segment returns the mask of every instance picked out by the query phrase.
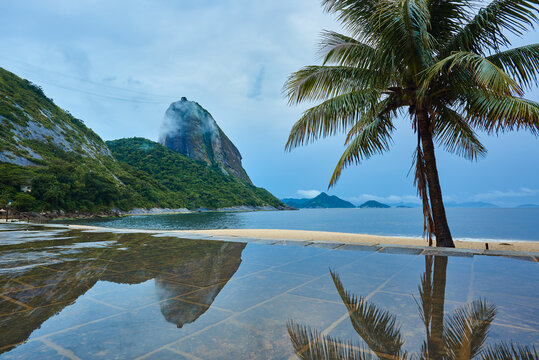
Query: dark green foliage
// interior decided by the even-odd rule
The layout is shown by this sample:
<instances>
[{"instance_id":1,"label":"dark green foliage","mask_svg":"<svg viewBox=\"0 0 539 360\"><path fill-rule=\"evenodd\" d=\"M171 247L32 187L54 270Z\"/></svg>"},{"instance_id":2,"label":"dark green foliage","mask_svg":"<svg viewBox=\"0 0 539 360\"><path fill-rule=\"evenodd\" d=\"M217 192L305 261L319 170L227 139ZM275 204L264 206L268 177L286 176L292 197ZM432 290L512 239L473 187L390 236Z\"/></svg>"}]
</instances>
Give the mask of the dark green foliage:
<instances>
[{"instance_id":1,"label":"dark green foliage","mask_svg":"<svg viewBox=\"0 0 539 360\"><path fill-rule=\"evenodd\" d=\"M148 198L159 203L161 207L184 208L218 208L242 205L257 206L269 205L279 207L284 205L264 189L256 187L226 174L216 166L208 166L204 163L195 161L162 145L143 138L133 138L108 141L107 144L114 156L126 171L127 178L119 177L122 182L133 186L134 190ZM136 178L143 180L136 183L129 182Z\"/></svg>"},{"instance_id":2,"label":"dark green foliage","mask_svg":"<svg viewBox=\"0 0 539 360\"><path fill-rule=\"evenodd\" d=\"M124 210L130 210L134 208L218 208L244 205L257 206L271 205L277 207L284 205L264 189L258 188L226 174L216 166L210 168L204 163L199 163L149 140L141 139L126 139L108 142L119 162L112 157L107 146L99 136L72 115L56 106L52 100L46 97L41 88L5 70L0 67L0 153L23 164L28 160L33 166L21 166L0 162L0 208L12 201L12 208L19 211L42 211L55 210L91 212L112 211L115 207ZM21 185L32 185L31 194L21 193Z\"/></svg>"}]
</instances>

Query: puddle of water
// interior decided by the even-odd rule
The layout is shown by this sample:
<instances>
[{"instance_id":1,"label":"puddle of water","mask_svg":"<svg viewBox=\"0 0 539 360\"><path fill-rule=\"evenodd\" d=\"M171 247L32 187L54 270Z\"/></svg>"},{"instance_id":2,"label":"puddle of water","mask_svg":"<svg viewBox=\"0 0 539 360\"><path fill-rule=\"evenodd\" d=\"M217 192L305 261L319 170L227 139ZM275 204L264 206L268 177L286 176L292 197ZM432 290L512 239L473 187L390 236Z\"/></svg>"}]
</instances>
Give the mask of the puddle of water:
<instances>
[{"instance_id":1,"label":"puddle of water","mask_svg":"<svg viewBox=\"0 0 539 360\"><path fill-rule=\"evenodd\" d=\"M288 243L281 245L184 239L147 234L38 230L21 242L9 242L10 235L19 240L18 231L11 226L7 232L0 227L0 280L0 359L25 358L53 359L69 353L82 359L138 358L153 359L181 358L248 359L289 358L297 354L319 358L324 349L334 351L330 357L340 353L377 353L382 358L418 354L424 349L433 360L449 350L449 358L458 358L460 349L472 349L479 356L480 352L495 351L502 345L532 347L539 342L539 263L511 258L476 255L458 256L420 255L411 249L352 247L343 249Z\"/></svg>"}]
</instances>

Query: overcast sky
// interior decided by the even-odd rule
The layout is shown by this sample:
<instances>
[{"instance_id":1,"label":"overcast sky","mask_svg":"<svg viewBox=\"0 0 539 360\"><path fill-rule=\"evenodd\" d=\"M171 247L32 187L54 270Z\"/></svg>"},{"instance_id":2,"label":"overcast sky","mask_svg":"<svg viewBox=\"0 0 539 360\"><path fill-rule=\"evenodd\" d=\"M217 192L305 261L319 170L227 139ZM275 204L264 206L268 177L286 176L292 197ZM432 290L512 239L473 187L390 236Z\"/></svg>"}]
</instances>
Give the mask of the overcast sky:
<instances>
[{"instance_id":1,"label":"overcast sky","mask_svg":"<svg viewBox=\"0 0 539 360\"><path fill-rule=\"evenodd\" d=\"M199 103L209 111L242 154L244 167L256 185L265 187L279 197L300 197L325 191L334 166L343 150L343 137L332 138L286 153L284 146L290 128L307 106L289 107L282 95L282 85L289 74L303 66L320 63L316 53L319 34L324 29L341 30L330 14L323 14L318 0L284 0L264 1L242 0L48 0L2 0L0 7L0 66L43 87L45 93L61 107L81 119L105 140L137 136L157 140L164 113L170 103L184 96ZM437 154L443 193L448 202L485 201L504 206L539 202L539 139L526 132L481 137L490 152L485 159L472 163L439 150ZM392 150L345 171L336 187L328 192L358 203L371 199L394 202L417 202L411 176L407 176L415 143L409 120L400 119ZM539 34L534 31L515 41L516 45L538 42ZM538 102L539 91L535 88L527 97Z\"/></svg>"}]
</instances>

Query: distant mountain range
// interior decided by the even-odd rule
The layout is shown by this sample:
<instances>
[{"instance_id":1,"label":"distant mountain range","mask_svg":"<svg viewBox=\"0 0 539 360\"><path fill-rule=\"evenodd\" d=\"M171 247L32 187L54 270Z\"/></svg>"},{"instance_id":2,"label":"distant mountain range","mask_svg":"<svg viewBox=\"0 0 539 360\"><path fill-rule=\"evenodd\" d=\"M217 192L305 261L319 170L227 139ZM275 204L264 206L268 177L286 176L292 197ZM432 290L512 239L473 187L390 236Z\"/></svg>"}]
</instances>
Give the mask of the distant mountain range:
<instances>
[{"instance_id":1,"label":"distant mountain range","mask_svg":"<svg viewBox=\"0 0 539 360\"><path fill-rule=\"evenodd\" d=\"M516 207L518 208L539 208L539 204L523 204L518 206Z\"/></svg>"},{"instance_id":2,"label":"distant mountain range","mask_svg":"<svg viewBox=\"0 0 539 360\"><path fill-rule=\"evenodd\" d=\"M293 198L287 198L280 200L284 203L289 206L296 208L355 208L355 205L336 196L331 196L323 192L314 198L303 198L299 199Z\"/></svg>"},{"instance_id":3,"label":"distant mountain range","mask_svg":"<svg viewBox=\"0 0 539 360\"><path fill-rule=\"evenodd\" d=\"M359 206L359 208L389 208L392 206L387 205L374 200L369 200Z\"/></svg>"},{"instance_id":4,"label":"distant mountain range","mask_svg":"<svg viewBox=\"0 0 539 360\"><path fill-rule=\"evenodd\" d=\"M289 206L296 208L355 208L355 205L334 195L332 197L323 192L314 198L287 198L281 199L282 202ZM421 206L417 203L405 202L386 204L373 200L369 200L356 207L359 208L418 208ZM499 208L500 206L491 203L478 201L474 202L456 202L448 201L444 203L446 208ZM513 206L516 208L539 208L539 204L521 204L523 205Z\"/></svg>"},{"instance_id":5,"label":"distant mountain range","mask_svg":"<svg viewBox=\"0 0 539 360\"><path fill-rule=\"evenodd\" d=\"M497 208L498 206L494 204L485 202L465 202L461 203L451 202L445 202L445 206L448 207L469 208Z\"/></svg>"}]
</instances>

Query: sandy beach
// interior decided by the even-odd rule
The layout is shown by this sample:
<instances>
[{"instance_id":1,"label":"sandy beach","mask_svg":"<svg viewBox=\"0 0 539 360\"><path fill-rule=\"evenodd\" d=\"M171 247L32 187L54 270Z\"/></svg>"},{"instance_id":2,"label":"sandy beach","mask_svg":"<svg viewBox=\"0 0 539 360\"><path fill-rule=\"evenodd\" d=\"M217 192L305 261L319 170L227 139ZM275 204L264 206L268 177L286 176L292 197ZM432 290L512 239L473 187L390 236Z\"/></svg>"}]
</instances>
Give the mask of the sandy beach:
<instances>
[{"instance_id":1,"label":"sandy beach","mask_svg":"<svg viewBox=\"0 0 539 360\"><path fill-rule=\"evenodd\" d=\"M247 238L269 240L282 240L324 242L335 242L348 244L371 245L412 246L428 246L425 240L418 238L383 236L363 234L317 231L270 229L226 229L204 230L164 230L116 229L82 225L67 225L69 228L110 231L120 231L154 233L164 233L185 234L187 238L189 234L193 234L220 237L232 237ZM456 249L466 249L485 250L488 243L488 250L514 251L521 252L539 253L539 242L527 241L482 241L462 240L454 239Z\"/></svg>"},{"instance_id":2,"label":"sandy beach","mask_svg":"<svg viewBox=\"0 0 539 360\"><path fill-rule=\"evenodd\" d=\"M362 234L316 231L292 230L268 229L219 229L215 230L200 230L188 231L194 233L218 236L245 237L251 238L264 239L295 240L345 243L367 245L379 245L422 246L427 246L427 242L423 239L402 237L382 236ZM539 253L539 242L525 241L510 241L506 242L494 241L489 241L488 246L490 250L498 250L528 252L535 252ZM456 248L467 249L486 250L486 243L483 241L474 241L454 240Z\"/></svg>"}]
</instances>

